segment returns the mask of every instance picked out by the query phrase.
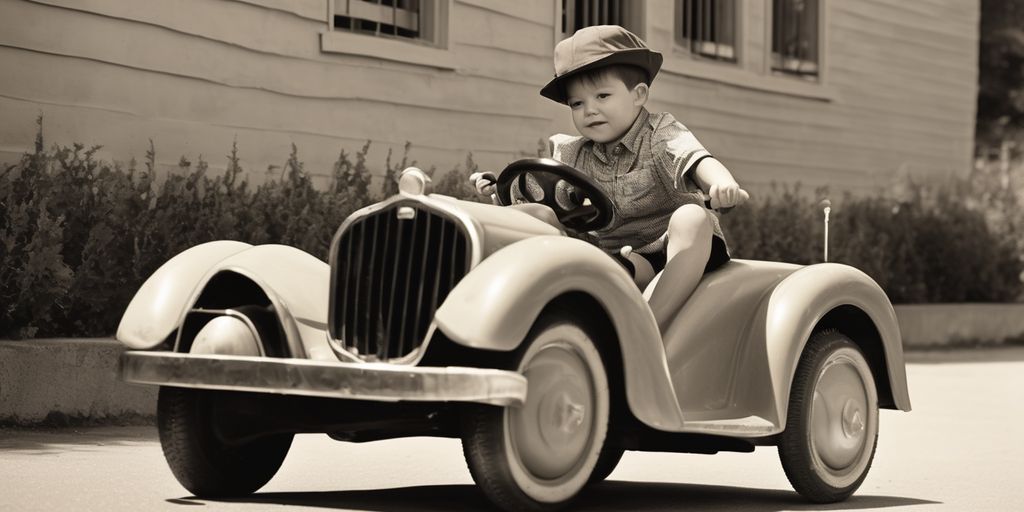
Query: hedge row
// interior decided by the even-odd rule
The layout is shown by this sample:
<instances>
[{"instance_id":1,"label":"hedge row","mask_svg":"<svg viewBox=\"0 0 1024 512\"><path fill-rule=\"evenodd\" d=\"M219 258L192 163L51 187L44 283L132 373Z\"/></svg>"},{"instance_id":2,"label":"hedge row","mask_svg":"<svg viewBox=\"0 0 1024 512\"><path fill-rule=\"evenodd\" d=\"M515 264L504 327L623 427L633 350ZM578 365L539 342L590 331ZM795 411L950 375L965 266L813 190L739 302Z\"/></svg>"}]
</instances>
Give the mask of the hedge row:
<instances>
[{"instance_id":1,"label":"hedge row","mask_svg":"<svg viewBox=\"0 0 1024 512\"><path fill-rule=\"evenodd\" d=\"M395 175L408 164L406 156L393 165L389 154L384 166L384 187L373 187L366 159L369 143L352 156L342 150L331 171L328 187L314 187L294 145L279 175L258 186L250 185L240 164L237 145L231 146L225 172L211 177L206 160L180 160L179 169L160 180L155 179L156 151L152 143L140 168L134 160L125 166L94 159L97 148L44 146L41 123L34 150L0 173L0 337L101 336L112 334L123 311L136 289L164 260L187 248L209 240L232 239L256 244L277 243L293 245L324 259L333 230L350 212L396 191ZM878 280L894 302L1007 301L1021 296L1021 261L1011 239L991 230L983 214L948 189L919 186L908 200L847 197L832 215L831 259L860 267ZM809 263L819 261L822 247L820 211L810 206L810 196L795 188L782 188L727 215L723 221L735 257ZM475 196L466 177L477 168L470 155L466 162L435 180L434 191L462 198Z\"/></svg>"},{"instance_id":2,"label":"hedge row","mask_svg":"<svg viewBox=\"0 0 1024 512\"><path fill-rule=\"evenodd\" d=\"M954 180L940 185L909 184L909 196L900 198L843 196L831 210L829 228L829 260L855 266L873 277L895 303L1011 302L1023 299L1021 247L1024 234L1007 225L987 223L985 212L971 204L973 181ZM735 210L722 220L734 257L785 261L806 264L822 261L824 244L823 212L818 202L819 194L802 194L799 188L776 188L774 193Z\"/></svg>"}]
</instances>

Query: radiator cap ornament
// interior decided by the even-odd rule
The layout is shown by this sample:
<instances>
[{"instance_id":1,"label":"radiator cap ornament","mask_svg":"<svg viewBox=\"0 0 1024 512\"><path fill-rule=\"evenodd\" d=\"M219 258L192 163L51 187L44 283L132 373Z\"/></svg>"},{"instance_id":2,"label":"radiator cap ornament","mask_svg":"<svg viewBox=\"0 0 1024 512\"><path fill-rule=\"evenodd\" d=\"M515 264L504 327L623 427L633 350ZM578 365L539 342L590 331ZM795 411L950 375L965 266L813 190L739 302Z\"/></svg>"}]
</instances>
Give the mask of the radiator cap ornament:
<instances>
[{"instance_id":1,"label":"radiator cap ornament","mask_svg":"<svg viewBox=\"0 0 1024 512\"><path fill-rule=\"evenodd\" d=\"M409 167L402 171L399 180L399 192L409 195L423 195L426 191L427 185L431 180L429 176L419 168L413 167Z\"/></svg>"}]
</instances>

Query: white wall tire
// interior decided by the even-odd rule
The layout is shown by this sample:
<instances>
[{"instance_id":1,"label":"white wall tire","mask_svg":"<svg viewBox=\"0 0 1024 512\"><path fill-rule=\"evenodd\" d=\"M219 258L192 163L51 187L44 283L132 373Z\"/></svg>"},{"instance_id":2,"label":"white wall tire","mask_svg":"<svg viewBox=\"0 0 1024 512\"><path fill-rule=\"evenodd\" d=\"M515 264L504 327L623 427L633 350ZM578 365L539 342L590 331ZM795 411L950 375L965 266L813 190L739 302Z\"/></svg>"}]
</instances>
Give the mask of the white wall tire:
<instances>
[{"instance_id":1,"label":"white wall tire","mask_svg":"<svg viewBox=\"0 0 1024 512\"><path fill-rule=\"evenodd\" d=\"M479 406L467 408L464 418L463 443L467 461L475 481L495 504L507 510L553 510L564 506L584 488L592 476L607 436L610 406L608 380L603 360L591 336L575 322L550 315L541 319L524 342L513 367L528 378L527 401L522 407L506 408Z\"/></svg>"},{"instance_id":2,"label":"white wall tire","mask_svg":"<svg viewBox=\"0 0 1024 512\"><path fill-rule=\"evenodd\" d=\"M783 468L794 489L811 502L830 503L845 500L861 485L871 465L877 442L879 412L876 386L870 366L859 347L839 332L827 331L816 334L807 344L796 372L791 390L786 429L781 435L778 449Z\"/></svg>"}]
</instances>

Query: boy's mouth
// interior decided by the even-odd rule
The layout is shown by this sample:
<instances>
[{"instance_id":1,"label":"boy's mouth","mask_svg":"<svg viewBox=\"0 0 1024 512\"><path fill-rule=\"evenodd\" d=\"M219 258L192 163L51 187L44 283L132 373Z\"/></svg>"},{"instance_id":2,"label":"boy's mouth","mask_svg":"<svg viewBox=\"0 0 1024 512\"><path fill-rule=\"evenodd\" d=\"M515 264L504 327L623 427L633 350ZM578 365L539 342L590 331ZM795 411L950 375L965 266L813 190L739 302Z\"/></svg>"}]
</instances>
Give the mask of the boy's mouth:
<instances>
[{"instance_id":1,"label":"boy's mouth","mask_svg":"<svg viewBox=\"0 0 1024 512\"><path fill-rule=\"evenodd\" d=\"M594 122L587 125L588 128L593 128L602 125L607 124L607 122L601 121L596 121L598 122Z\"/></svg>"}]
</instances>

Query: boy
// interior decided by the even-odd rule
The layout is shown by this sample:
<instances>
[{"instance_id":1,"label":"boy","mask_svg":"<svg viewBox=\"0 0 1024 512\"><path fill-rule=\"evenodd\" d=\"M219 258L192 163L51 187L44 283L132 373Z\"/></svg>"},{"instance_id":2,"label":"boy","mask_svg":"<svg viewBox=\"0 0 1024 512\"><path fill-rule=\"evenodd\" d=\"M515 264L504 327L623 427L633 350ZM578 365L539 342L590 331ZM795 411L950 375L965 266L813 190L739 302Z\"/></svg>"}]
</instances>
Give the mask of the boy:
<instances>
[{"instance_id":1,"label":"boy","mask_svg":"<svg viewBox=\"0 0 1024 512\"><path fill-rule=\"evenodd\" d=\"M554 52L555 78L540 91L546 98L570 106L573 122L581 137L558 135L551 137L552 157L592 177L613 201L614 211L612 223L598 232L598 246L613 253L628 245L635 249L629 256L638 272L651 275L665 269L644 291L662 333L699 282L703 273L724 263L730 256L716 215L705 207L701 190L707 191L713 208L730 208L746 201L749 197L723 165L712 157L688 130L668 113L651 114L645 109L650 85L661 66L662 54L649 49L638 37L619 26L591 26L580 30L557 45ZM478 191L486 195L493 191L492 182L479 174L472 176ZM659 279L672 285L656 286Z\"/></svg>"}]
</instances>

